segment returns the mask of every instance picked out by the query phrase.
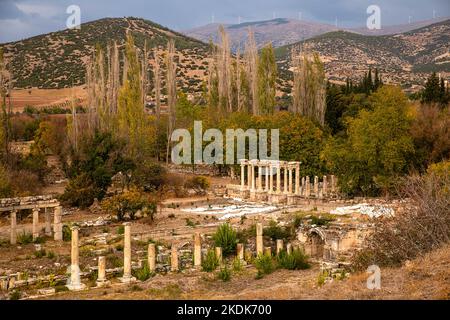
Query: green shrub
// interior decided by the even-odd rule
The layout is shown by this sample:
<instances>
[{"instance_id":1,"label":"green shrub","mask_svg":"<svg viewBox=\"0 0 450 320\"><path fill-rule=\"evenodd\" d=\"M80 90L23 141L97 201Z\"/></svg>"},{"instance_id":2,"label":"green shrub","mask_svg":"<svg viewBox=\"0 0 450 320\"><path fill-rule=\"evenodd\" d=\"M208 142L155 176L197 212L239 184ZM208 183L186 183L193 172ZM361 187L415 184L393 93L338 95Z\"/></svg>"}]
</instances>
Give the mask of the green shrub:
<instances>
[{"instance_id":1,"label":"green shrub","mask_svg":"<svg viewBox=\"0 0 450 320\"><path fill-rule=\"evenodd\" d=\"M29 244L33 242L33 237L31 233L23 231L21 234L18 234L17 239L17 243L21 245L24 245Z\"/></svg>"},{"instance_id":2,"label":"green shrub","mask_svg":"<svg viewBox=\"0 0 450 320\"><path fill-rule=\"evenodd\" d=\"M84 208L89 207L93 203L95 199L102 200L106 194L107 189L111 185L113 176L119 172L127 172L134 168L134 163L129 159L124 157L126 147L124 141L118 140L110 133L102 133L97 131L92 135L87 135L82 138L78 150L71 150L71 163L67 167L67 172L70 179L65 191L61 198L61 200L73 206Z\"/></svg>"},{"instance_id":3,"label":"green shrub","mask_svg":"<svg viewBox=\"0 0 450 320\"><path fill-rule=\"evenodd\" d=\"M238 240L238 242L245 244L247 243L250 238L252 238L256 237L256 224L253 224L253 225L246 229L244 229L237 231L236 236Z\"/></svg>"},{"instance_id":4,"label":"green shrub","mask_svg":"<svg viewBox=\"0 0 450 320\"><path fill-rule=\"evenodd\" d=\"M210 183L208 179L206 177L200 176L196 176L189 179L185 182L184 187L187 189L194 189L197 194L205 194L206 190L210 187Z\"/></svg>"},{"instance_id":5,"label":"green shrub","mask_svg":"<svg viewBox=\"0 0 450 320\"><path fill-rule=\"evenodd\" d=\"M214 250L209 250L205 258L202 262L202 270L206 272L211 272L215 270L219 265L219 261Z\"/></svg>"},{"instance_id":6,"label":"green shrub","mask_svg":"<svg viewBox=\"0 0 450 320\"><path fill-rule=\"evenodd\" d=\"M37 244L41 244L45 243L46 239L43 237L37 237L37 238L33 240L33 243Z\"/></svg>"},{"instance_id":7,"label":"green shrub","mask_svg":"<svg viewBox=\"0 0 450 320\"><path fill-rule=\"evenodd\" d=\"M66 285L59 285L55 287L55 289L56 293L60 292L64 292L69 291L69 290Z\"/></svg>"},{"instance_id":8,"label":"green shrub","mask_svg":"<svg viewBox=\"0 0 450 320\"><path fill-rule=\"evenodd\" d=\"M277 259L277 263L279 268L281 268L291 270L301 270L309 268L310 266L308 263L308 259L307 257L302 250L299 249L295 249L291 254L287 254L287 252L286 251L282 251L278 254Z\"/></svg>"},{"instance_id":9,"label":"green shrub","mask_svg":"<svg viewBox=\"0 0 450 320\"><path fill-rule=\"evenodd\" d=\"M67 242L71 241L71 234L72 236L71 227L68 225L63 225L62 231L63 235L63 241Z\"/></svg>"},{"instance_id":10,"label":"green shrub","mask_svg":"<svg viewBox=\"0 0 450 320\"><path fill-rule=\"evenodd\" d=\"M144 191L153 191L159 189L164 183L166 172L164 168L159 164L147 161L142 162L144 163L140 163L134 171L132 177L132 183L137 186L144 189Z\"/></svg>"},{"instance_id":11,"label":"green shrub","mask_svg":"<svg viewBox=\"0 0 450 320\"><path fill-rule=\"evenodd\" d=\"M125 231L125 229L123 225L122 225L118 227L117 230L117 234L119 235L123 235Z\"/></svg>"},{"instance_id":12,"label":"green shrub","mask_svg":"<svg viewBox=\"0 0 450 320\"><path fill-rule=\"evenodd\" d=\"M115 268L123 267L123 259L113 254L111 254L107 256L106 259L107 264L113 266L111 267Z\"/></svg>"},{"instance_id":13,"label":"green shrub","mask_svg":"<svg viewBox=\"0 0 450 320\"><path fill-rule=\"evenodd\" d=\"M147 261L144 261L143 266L139 269L133 271L134 276L139 280L141 281L145 281L151 277L153 276L153 272L151 272Z\"/></svg>"},{"instance_id":14,"label":"green shrub","mask_svg":"<svg viewBox=\"0 0 450 320\"><path fill-rule=\"evenodd\" d=\"M319 273L318 279L317 281L319 286L321 286L325 284L326 280L329 276L329 274L327 270L324 270Z\"/></svg>"},{"instance_id":15,"label":"green shrub","mask_svg":"<svg viewBox=\"0 0 450 320\"><path fill-rule=\"evenodd\" d=\"M54 259L56 256L54 252L52 251L48 251L46 256L47 256L48 259Z\"/></svg>"},{"instance_id":16,"label":"green shrub","mask_svg":"<svg viewBox=\"0 0 450 320\"><path fill-rule=\"evenodd\" d=\"M62 201L70 205L82 208L86 208L90 206L98 196L103 197L102 191L98 188L92 183L90 178L85 174L81 174L71 179L66 187L64 194L60 198Z\"/></svg>"},{"instance_id":17,"label":"green shrub","mask_svg":"<svg viewBox=\"0 0 450 320\"><path fill-rule=\"evenodd\" d=\"M218 278L222 280L224 282L230 281L231 277L231 272L226 265L225 267L221 268L217 275L218 275Z\"/></svg>"},{"instance_id":18,"label":"green shrub","mask_svg":"<svg viewBox=\"0 0 450 320\"><path fill-rule=\"evenodd\" d=\"M152 220L156 211L156 204L152 202L142 193L135 189L130 190L125 192L104 200L101 204L104 210L116 215L118 220L121 221L127 216L131 219L134 219L137 211L141 211L145 214L149 214Z\"/></svg>"},{"instance_id":19,"label":"green shrub","mask_svg":"<svg viewBox=\"0 0 450 320\"><path fill-rule=\"evenodd\" d=\"M273 240L282 239L287 239L291 237L291 232L289 228L282 227L277 225L276 221L272 220L269 224L269 227L265 228L264 231L264 235L269 237Z\"/></svg>"},{"instance_id":20,"label":"green shrub","mask_svg":"<svg viewBox=\"0 0 450 320\"><path fill-rule=\"evenodd\" d=\"M197 226L196 225L196 223L188 218L184 219L186 220L186 226L193 227Z\"/></svg>"},{"instance_id":21,"label":"green shrub","mask_svg":"<svg viewBox=\"0 0 450 320\"><path fill-rule=\"evenodd\" d=\"M40 249L42 250L38 250L34 252L34 256L37 258L41 258L45 256L46 256L46 250L44 249Z\"/></svg>"},{"instance_id":22,"label":"green shrub","mask_svg":"<svg viewBox=\"0 0 450 320\"><path fill-rule=\"evenodd\" d=\"M233 271L238 272L242 271L243 270L243 266L242 262L239 257L235 257L235 259L233 261Z\"/></svg>"},{"instance_id":23,"label":"green shrub","mask_svg":"<svg viewBox=\"0 0 450 320\"><path fill-rule=\"evenodd\" d=\"M323 226L335 220L335 218L334 217L330 215L325 214L318 217L313 215L311 218L311 224L319 226Z\"/></svg>"},{"instance_id":24,"label":"green shrub","mask_svg":"<svg viewBox=\"0 0 450 320\"><path fill-rule=\"evenodd\" d=\"M266 254L262 254L264 255L260 255L255 259L254 264L258 271L258 277L272 273L276 268L275 264L271 256Z\"/></svg>"},{"instance_id":25,"label":"green shrub","mask_svg":"<svg viewBox=\"0 0 450 320\"><path fill-rule=\"evenodd\" d=\"M218 227L216 232L213 237L215 243L215 247L221 247L223 255L227 256L234 253L236 249L237 237L236 233L233 229L230 224L226 223Z\"/></svg>"},{"instance_id":26,"label":"green shrub","mask_svg":"<svg viewBox=\"0 0 450 320\"><path fill-rule=\"evenodd\" d=\"M20 290L14 290L10 295L9 299L12 300L20 300L22 296L22 294Z\"/></svg>"}]
</instances>

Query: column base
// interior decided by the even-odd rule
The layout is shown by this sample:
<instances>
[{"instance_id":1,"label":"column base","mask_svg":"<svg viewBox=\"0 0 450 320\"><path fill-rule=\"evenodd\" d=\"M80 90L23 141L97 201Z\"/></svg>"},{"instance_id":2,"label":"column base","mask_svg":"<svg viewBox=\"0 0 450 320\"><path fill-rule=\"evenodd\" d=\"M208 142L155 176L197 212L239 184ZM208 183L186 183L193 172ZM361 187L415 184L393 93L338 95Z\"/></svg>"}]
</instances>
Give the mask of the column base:
<instances>
[{"instance_id":1,"label":"column base","mask_svg":"<svg viewBox=\"0 0 450 320\"><path fill-rule=\"evenodd\" d=\"M80 284L69 284L65 286L71 291L81 291L86 289L86 285L82 283L78 283Z\"/></svg>"},{"instance_id":2,"label":"column base","mask_svg":"<svg viewBox=\"0 0 450 320\"><path fill-rule=\"evenodd\" d=\"M287 204L290 205L294 205L298 203L300 198L298 195L293 194L289 194L287 197Z\"/></svg>"},{"instance_id":3,"label":"column base","mask_svg":"<svg viewBox=\"0 0 450 320\"><path fill-rule=\"evenodd\" d=\"M258 192L257 190L255 197L256 195L256 200L259 201L264 201L264 202L268 200L268 192L263 190L259 190Z\"/></svg>"},{"instance_id":4,"label":"column base","mask_svg":"<svg viewBox=\"0 0 450 320\"><path fill-rule=\"evenodd\" d=\"M250 197L250 191L247 189L242 189L244 190L240 190L240 195L241 199L246 199Z\"/></svg>"},{"instance_id":5,"label":"column base","mask_svg":"<svg viewBox=\"0 0 450 320\"><path fill-rule=\"evenodd\" d=\"M119 278L119 281L123 283L131 283L136 282L136 278L131 276L125 277L126 276Z\"/></svg>"},{"instance_id":6,"label":"column base","mask_svg":"<svg viewBox=\"0 0 450 320\"><path fill-rule=\"evenodd\" d=\"M103 287L109 286L112 283L108 280L98 280L97 279L96 284L98 288Z\"/></svg>"},{"instance_id":7,"label":"column base","mask_svg":"<svg viewBox=\"0 0 450 320\"><path fill-rule=\"evenodd\" d=\"M277 204L283 204L287 202L287 196L285 194L279 193L274 193L270 195L270 199L268 200L272 203Z\"/></svg>"},{"instance_id":8,"label":"column base","mask_svg":"<svg viewBox=\"0 0 450 320\"><path fill-rule=\"evenodd\" d=\"M256 199L256 192L258 191L254 190L250 190L250 199L251 201L255 201Z\"/></svg>"}]
</instances>

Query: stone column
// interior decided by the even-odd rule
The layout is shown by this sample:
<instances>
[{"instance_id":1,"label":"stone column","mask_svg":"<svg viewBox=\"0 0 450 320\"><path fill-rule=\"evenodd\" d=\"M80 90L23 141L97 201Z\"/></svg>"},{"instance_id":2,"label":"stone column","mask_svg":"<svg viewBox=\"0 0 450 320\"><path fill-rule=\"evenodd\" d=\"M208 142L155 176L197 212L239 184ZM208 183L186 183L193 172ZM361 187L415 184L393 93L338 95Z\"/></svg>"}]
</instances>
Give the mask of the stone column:
<instances>
[{"instance_id":1,"label":"stone column","mask_svg":"<svg viewBox=\"0 0 450 320\"><path fill-rule=\"evenodd\" d=\"M276 242L276 254L278 255L283 249L283 240L279 239Z\"/></svg>"},{"instance_id":2,"label":"stone column","mask_svg":"<svg viewBox=\"0 0 450 320\"><path fill-rule=\"evenodd\" d=\"M276 186L276 192L277 194L281 193L281 167L280 162L277 167Z\"/></svg>"},{"instance_id":3,"label":"stone column","mask_svg":"<svg viewBox=\"0 0 450 320\"><path fill-rule=\"evenodd\" d=\"M98 257L98 277L96 281L97 287L103 287L109 284L110 282L107 280L106 275L106 260L105 256L102 256Z\"/></svg>"},{"instance_id":4,"label":"stone column","mask_svg":"<svg viewBox=\"0 0 450 320\"><path fill-rule=\"evenodd\" d=\"M220 247L215 247L215 251L216 257L219 263L219 265L222 265L222 258L223 260L222 253L222 248Z\"/></svg>"},{"instance_id":5,"label":"stone column","mask_svg":"<svg viewBox=\"0 0 450 320\"><path fill-rule=\"evenodd\" d=\"M292 245L293 244L290 243L286 244L286 250L288 255L290 255L292 252Z\"/></svg>"},{"instance_id":6,"label":"stone column","mask_svg":"<svg viewBox=\"0 0 450 320\"><path fill-rule=\"evenodd\" d=\"M233 181L235 178L235 173L234 166L231 166L230 169L230 176Z\"/></svg>"},{"instance_id":7,"label":"stone column","mask_svg":"<svg viewBox=\"0 0 450 320\"><path fill-rule=\"evenodd\" d=\"M35 208L33 210L33 219L32 230L33 240L36 240L39 236L39 225L38 227L39 221L39 209Z\"/></svg>"},{"instance_id":8,"label":"stone column","mask_svg":"<svg viewBox=\"0 0 450 320\"><path fill-rule=\"evenodd\" d=\"M269 167L269 193L272 193L273 191L274 185L273 168L272 164L270 164Z\"/></svg>"},{"instance_id":9,"label":"stone column","mask_svg":"<svg viewBox=\"0 0 450 320\"><path fill-rule=\"evenodd\" d=\"M177 272L179 269L178 255L177 248L175 244L172 244L171 253L171 271L173 272Z\"/></svg>"},{"instance_id":10,"label":"stone column","mask_svg":"<svg viewBox=\"0 0 450 320\"><path fill-rule=\"evenodd\" d=\"M248 189L250 190L252 185L252 181L251 183L252 177L252 168L250 163L247 163L247 181Z\"/></svg>"},{"instance_id":11,"label":"stone column","mask_svg":"<svg viewBox=\"0 0 450 320\"><path fill-rule=\"evenodd\" d=\"M310 197L311 189L310 181L310 177L308 175L305 179L305 197L308 198Z\"/></svg>"},{"instance_id":12,"label":"stone column","mask_svg":"<svg viewBox=\"0 0 450 320\"><path fill-rule=\"evenodd\" d=\"M63 240L62 227L62 207L59 206L54 209L54 234L54 240L57 241L61 241Z\"/></svg>"},{"instance_id":13,"label":"stone column","mask_svg":"<svg viewBox=\"0 0 450 320\"><path fill-rule=\"evenodd\" d=\"M314 179L314 193L316 198L320 197L319 196L319 180L318 176L315 176Z\"/></svg>"},{"instance_id":14,"label":"stone column","mask_svg":"<svg viewBox=\"0 0 450 320\"><path fill-rule=\"evenodd\" d=\"M237 256L239 260L243 261L244 259L244 245L242 243L238 243L237 246Z\"/></svg>"},{"instance_id":15,"label":"stone column","mask_svg":"<svg viewBox=\"0 0 450 320\"><path fill-rule=\"evenodd\" d=\"M148 265L149 269L151 272L155 272L156 268L156 246L154 243L150 243L148 246Z\"/></svg>"},{"instance_id":16,"label":"stone column","mask_svg":"<svg viewBox=\"0 0 450 320\"><path fill-rule=\"evenodd\" d=\"M269 166L267 165L265 165L265 188L264 188L267 193L269 190Z\"/></svg>"},{"instance_id":17,"label":"stone column","mask_svg":"<svg viewBox=\"0 0 450 320\"><path fill-rule=\"evenodd\" d=\"M244 190L245 188L245 164L243 163L241 163L241 190Z\"/></svg>"},{"instance_id":18,"label":"stone column","mask_svg":"<svg viewBox=\"0 0 450 320\"><path fill-rule=\"evenodd\" d=\"M52 235L51 224L51 215L50 210L49 208L45 208L45 234L46 236L50 236Z\"/></svg>"},{"instance_id":19,"label":"stone column","mask_svg":"<svg viewBox=\"0 0 450 320\"><path fill-rule=\"evenodd\" d=\"M256 226L256 249L257 255L259 255L263 253L263 227L262 223L257 223Z\"/></svg>"},{"instance_id":20,"label":"stone column","mask_svg":"<svg viewBox=\"0 0 450 320\"><path fill-rule=\"evenodd\" d=\"M124 223L123 222L124 230L124 250L123 248L124 256L124 270L123 277L119 279L121 282L126 283L132 282L136 280L132 275L131 270L132 272L131 263L131 224L128 222Z\"/></svg>"},{"instance_id":21,"label":"stone column","mask_svg":"<svg viewBox=\"0 0 450 320\"><path fill-rule=\"evenodd\" d=\"M16 210L12 210L10 214L11 220L10 240L11 245L16 245L17 243L17 212Z\"/></svg>"},{"instance_id":22,"label":"stone column","mask_svg":"<svg viewBox=\"0 0 450 320\"><path fill-rule=\"evenodd\" d=\"M194 266L197 267L201 266L201 254L202 256L201 247L201 237L199 232L196 232L194 238Z\"/></svg>"},{"instance_id":23,"label":"stone column","mask_svg":"<svg viewBox=\"0 0 450 320\"><path fill-rule=\"evenodd\" d=\"M333 175L331 175L331 191L334 195L336 192L336 177Z\"/></svg>"},{"instance_id":24,"label":"stone column","mask_svg":"<svg viewBox=\"0 0 450 320\"><path fill-rule=\"evenodd\" d=\"M254 164L250 164L251 170L251 191L255 191L256 186L255 183L256 185L255 177L256 179L255 174L255 168Z\"/></svg>"},{"instance_id":25,"label":"stone column","mask_svg":"<svg viewBox=\"0 0 450 320\"><path fill-rule=\"evenodd\" d=\"M259 163L257 166L258 170L258 184L257 188L258 191L262 191L262 167Z\"/></svg>"},{"instance_id":26,"label":"stone column","mask_svg":"<svg viewBox=\"0 0 450 320\"><path fill-rule=\"evenodd\" d=\"M295 193L296 195L300 195L300 163L296 163L295 174Z\"/></svg>"},{"instance_id":27,"label":"stone column","mask_svg":"<svg viewBox=\"0 0 450 320\"><path fill-rule=\"evenodd\" d=\"M289 167L289 184L288 188L289 194L292 194L293 192L293 169L290 165Z\"/></svg>"},{"instance_id":28,"label":"stone column","mask_svg":"<svg viewBox=\"0 0 450 320\"><path fill-rule=\"evenodd\" d=\"M272 255L271 251L271 247L265 247L264 250L264 254L270 256Z\"/></svg>"},{"instance_id":29,"label":"stone column","mask_svg":"<svg viewBox=\"0 0 450 320\"><path fill-rule=\"evenodd\" d=\"M68 289L72 291L77 291L85 289L85 285L81 283L80 277L79 258L79 227L74 225L71 229L71 271L70 284L67 285Z\"/></svg>"},{"instance_id":30,"label":"stone column","mask_svg":"<svg viewBox=\"0 0 450 320\"><path fill-rule=\"evenodd\" d=\"M283 191L286 195L288 192L288 176L287 165L285 165L283 166L284 176L284 189Z\"/></svg>"},{"instance_id":31,"label":"stone column","mask_svg":"<svg viewBox=\"0 0 450 320\"><path fill-rule=\"evenodd\" d=\"M306 196L306 186L305 177L303 177L302 180L301 194L302 196Z\"/></svg>"},{"instance_id":32,"label":"stone column","mask_svg":"<svg viewBox=\"0 0 450 320\"><path fill-rule=\"evenodd\" d=\"M328 187L327 176L323 176L323 180L322 193L323 197L326 197L328 192Z\"/></svg>"}]
</instances>

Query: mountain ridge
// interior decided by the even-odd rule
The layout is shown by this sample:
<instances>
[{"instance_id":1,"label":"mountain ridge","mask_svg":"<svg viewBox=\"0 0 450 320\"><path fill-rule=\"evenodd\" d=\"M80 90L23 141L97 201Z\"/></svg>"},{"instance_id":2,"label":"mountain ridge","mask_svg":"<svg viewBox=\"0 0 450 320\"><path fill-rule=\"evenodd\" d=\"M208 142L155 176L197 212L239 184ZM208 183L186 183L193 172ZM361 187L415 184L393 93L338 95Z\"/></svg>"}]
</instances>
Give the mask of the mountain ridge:
<instances>
[{"instance_id":1,"label":"mountain ridge","mask_svg":"<svg viewBox=\"0 0 450 320\"><path fill-rule=\"evenodd\" d=\"M239 24L230 24L212 23L202 26L181 31L184 34L207 43L211 38L214 43L218 43L218 27L222 24L230 37L232 47L235 52L238 47L243 48L241 43L245 42L249 26L255 34L255 39L259 48L270 42L276 47L282 46L313 38L322 34L334 31L346 31L369 36L386 35L393 35L414 30L450 19L447 17L442 17L433 19L414 22L407 24L385 26L378 30L370 30L365 27L347 28L338 27L329 24L312 21L284 18L279 18L268 20L244 22Z\"/></svg>"}]
</instances>

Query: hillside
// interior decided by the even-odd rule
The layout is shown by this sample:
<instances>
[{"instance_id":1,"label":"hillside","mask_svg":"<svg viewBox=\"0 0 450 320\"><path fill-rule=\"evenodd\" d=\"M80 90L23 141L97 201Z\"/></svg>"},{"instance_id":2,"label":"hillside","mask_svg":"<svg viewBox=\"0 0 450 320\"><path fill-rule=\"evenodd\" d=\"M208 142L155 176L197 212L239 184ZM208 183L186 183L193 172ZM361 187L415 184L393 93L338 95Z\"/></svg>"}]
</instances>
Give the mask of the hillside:
<instances>
[{"instance_id":1,"label":"hillside","mask_svg":"<svg viewBox=\"0 0 450 320\"><path fill-rule=\"evenodd\" d=\"M123 45L127 31L132 33L138 47L142 48L146 39L150 47L163 51L170 37L175 39L177 51L177 68L178 87L186 93L198 93L202 91L202 85L207 68L207 59L208 45L198 40L186 36L149 21L136 18L107 18L83 24L81 30L68 30L51 33L16 42L1 45L14 75L14 88L66 88L83 85L85 81L85 66L97 43L104 47L115 41ZM437 71L446 76L450 75L450 56L449 52L450 20L434 24L398 35L369 36L343 31L329 32L304 41L276 48L276 53L282 79L279 80L281 90L288 92L286 80L290 79L289 62L289 53L292 46L301 44L313 51L319 52L325 64L328 78L336 82L344 81L348 77L357 80L370 66L381 71L384 81L414 87L421 85L429 72ZM290 27L295 21L284 19L277 19L266 22L253 22L226 26L231 38L236 34L244 42L250 25L255 31L255 35L260 44L274 35L268 31L277 29L279 33L284 27L288 36ZM324 33L331 26L302 22L305 28L298 28L298 32L303 32L305 37L314 33ZM285 37L280 37L278 45L287 41ZM217 25L210 25L211 30L217 30Z\"/></svg>"},{"instance_id":2,"label":"hillside","mask_svg":"<svg viewBox=\"0 0 450 320\"><path fill-rule=\"evenodd\" d=\"M85 84L85 69L86 63L94 51L96 44L105 47L115 41L119 44L123 44L125 40L127 31L132 34L138 47L143 48L145 39L151 48L157 47L162 51L170 38L174 38L177 51L179 87L191 91L201 90L201 84L203 79L206 62L204 58L208 48L206 44L173 31L147 20L135 18L108 18L82 24L81 30L66 30L38 36L21 41L0 45L4 50L6 58L14 75L14 87L19 88L35 87L40 88L65 88Z\"/></svg>"},{"instance_id":3,"label":"hillside","mask_svg":"<svg viewBox=\"0 0 450 320\"><path fill-rule=\"evenodd\" d=\"M356 80L366 72L369 67L377 68L382 72L384 82L400 84L407 86L421 85L426 77L426 73L433 71L441 72L444 77L450 75L450 56L449 52L450 30L450 19L442 22L401 34L386 36L368 36L342 31L332 32L301 42L275 49L281 72L285 77L289 77L289 54L292 47L301 45L311 51L319 52L325 64L326 72L329 79L336 82L343 81L348 77Z\"/></svg>"},{"instance_id":4,"label":"hillside","mask_svg":"<svg viewBox=\"0 0 450 320\"><path fill-rule=\"evenodd\" d=\"M276 47L284 46L309 39L330 32L343 30L332 25L294 19L279 18L273 20L249 22L238 24L224 24L225 29L230 36L232 47L235 51L239 46L243 50L249 27L255 32L255 39L259 48L270 42ZM342 29L346 31L363 35L391 35L408 32L414 30L447 20L449 18L437 18L430 20L413 22L409 24L405 24L389 26L383 26L378 30L370 30L365 27ZM213 23L207 25L183 31L184 34L207 43L212 39L214 43L218 43L218 31L219 23Z\"/></svg>"},{"instance_id":5,"label":"hillside","mask_svg":"<svg viewBox=\"0 0 450 320\"><path fill-rule=\"evenodd\" d=\"M290 44L319 35L332 31L338 30L335 26L313 22L302 21L294 19L277 18L272 20L242 23L240 24L224 25L225 29L229 35L233 51L240 47L242 51L247 38L249 27L254 31L256 43L259 48L270 42L276 47ZM214 43L218 43L218 30L219 24L215 23L182 32L191 37L207 42L211 39Z\"/></svg>"}]
</instances>

